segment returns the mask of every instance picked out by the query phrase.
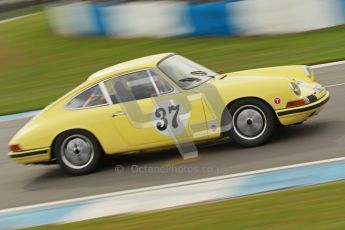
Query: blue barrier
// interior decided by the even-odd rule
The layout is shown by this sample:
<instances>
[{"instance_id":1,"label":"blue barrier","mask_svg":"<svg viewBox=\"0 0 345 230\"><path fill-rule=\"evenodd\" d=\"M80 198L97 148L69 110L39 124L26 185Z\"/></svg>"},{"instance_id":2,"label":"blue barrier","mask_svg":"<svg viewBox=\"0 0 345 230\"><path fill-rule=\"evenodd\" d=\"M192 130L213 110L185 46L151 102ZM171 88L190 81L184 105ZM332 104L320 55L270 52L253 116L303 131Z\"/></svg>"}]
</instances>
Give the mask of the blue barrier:
<instances>
[{"instance_id":1,"label":"blue barrier","mask_svg":"<svg viewBox=\"0 0 345 230\"><path fill-rule=\"evenodd\" d=\"M103 5L104 4L92 4L90 8L92 14L94 19L94 22L96 30L94 31L94 35L105 35L107 34L106 29L106 21L103 15L102 9L107 6Z\"/></svg>"},{"instance_id":2,"label":"blue barrier","mask_svg":"<svg viewBox=\"0 0 345 230\"><path fill-rule=\"evenodd\" d=\"M343 23L345 24L345 0L338 0L338 3L340 7L342 14Z\"/></svg>"},{"instance_id":3,"label":"blue barrier","mask_svg":"<svg viewBox=\"0 0 345 230\"><path fill-rule=\"evenodd\" d=\"M345 24L345 0L332 0L324 1L306 0L298 2L295 7L289 7L292 3L282 0L271 1L267 0L232 0L211 3L193 4L171 1L157 2L140 2L124 3L113 6L86 2L63 5L64 10L57 9L53 16L59 19L50 21L55 31L64 35L113 35L125 37L151 37L174 36L213 36L256 35L279 34L300 32L325 28ZM172 11L166 10L170 3ZM181 7L175 7L176 4L181 4ZM66 13L73 16L67 17ZM170 15L176 15L175 19Z\"/></svg>"},{"instance_id":4,"label":"blue barrier","mask_svg":"<svg viewBox=\"0 0 345 230\"><path fill-rule=\"evenodd\" d=\"M215 2L217 3L195 4L190 4L188 11L189 15L190 22L193 29L192 35L196 36L205 35L220 35L222 36L227 35L231 35L235 34L232 26L229 22L231 17L229 17L227 9L228 3L224 2Z\"/></svg>"}]
</instances>

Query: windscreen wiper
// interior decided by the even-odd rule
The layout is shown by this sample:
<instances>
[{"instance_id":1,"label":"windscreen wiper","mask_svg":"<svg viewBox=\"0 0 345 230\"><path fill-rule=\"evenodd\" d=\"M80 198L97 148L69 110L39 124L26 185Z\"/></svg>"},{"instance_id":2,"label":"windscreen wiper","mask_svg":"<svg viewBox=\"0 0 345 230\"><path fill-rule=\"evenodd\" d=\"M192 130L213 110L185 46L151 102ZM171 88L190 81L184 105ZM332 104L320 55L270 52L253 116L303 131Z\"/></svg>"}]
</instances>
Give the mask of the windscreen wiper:
<instances>
[{"instance_id":1,"label":"windscreen wiper","mask_svg":"<svg viewBox=\"0 0 345 230\"><path fill-rule=\"evenodd\" d=\"M201 81L201 79L192 77L185 77L187 78L183 78L178 81L184 82L189 81Z\"/></svg>"},{"instance_id":2,"label":"windscreen wiper","mask_svg":"<svg viewBox=\"0 0 345 230\"><path fill-rule=\"evenodd\" d=\"M227 77L227 74L224 74L223 76L218 79L220 80L224 78Z\"/></svg>"}]
</instances>

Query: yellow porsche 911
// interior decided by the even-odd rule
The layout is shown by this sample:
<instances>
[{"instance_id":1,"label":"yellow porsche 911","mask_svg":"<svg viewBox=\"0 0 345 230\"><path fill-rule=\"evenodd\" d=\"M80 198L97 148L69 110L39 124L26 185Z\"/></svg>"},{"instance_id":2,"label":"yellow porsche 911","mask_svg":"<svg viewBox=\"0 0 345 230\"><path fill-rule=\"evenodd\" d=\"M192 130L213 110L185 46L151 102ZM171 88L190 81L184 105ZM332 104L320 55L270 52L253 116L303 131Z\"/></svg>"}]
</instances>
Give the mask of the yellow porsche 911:
<instances>
[{"instance_id":1,"label":"yellow porsche 911","mask_svg":"<svg viewBox=\"0 0 345 230\"><path fill-rule=\"evenodd\" d=\"M126 153L182 146L186 143L196 143L218 139L228 135L234 142L246 147L258 146L266 142L278 125L300 124L310 117L319 113L330 96L328 91L315 81L312 70L306 66L287 66L267 68L220 74L174 53L167 53L140 58L109 67L93 74L83 83L44 109L21 129L13 138L9 145L10 151L9 156L21 164L32 164L56 162L67 172L74 175L80 175L92 172L99 166L104 154Z\"/></svg>"}]
</instances>

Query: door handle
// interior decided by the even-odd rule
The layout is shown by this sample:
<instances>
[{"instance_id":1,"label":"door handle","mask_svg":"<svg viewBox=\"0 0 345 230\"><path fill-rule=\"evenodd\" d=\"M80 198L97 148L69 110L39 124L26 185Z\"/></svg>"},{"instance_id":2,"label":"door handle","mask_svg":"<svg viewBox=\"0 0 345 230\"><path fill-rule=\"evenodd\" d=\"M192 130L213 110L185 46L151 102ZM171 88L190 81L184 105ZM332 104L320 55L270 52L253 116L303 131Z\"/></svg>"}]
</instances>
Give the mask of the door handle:
<instances>
[{"instance_id":1,"label":"door handle","mask_svg":"<svg viewBox=\"0 0 345 230\"><path fill-rule=\"evenodd\" d=\"M123 112L116 112L112 114L112 117L116 117L119 116L124 115L127 113Z\"/></svg>"}]
</instances>

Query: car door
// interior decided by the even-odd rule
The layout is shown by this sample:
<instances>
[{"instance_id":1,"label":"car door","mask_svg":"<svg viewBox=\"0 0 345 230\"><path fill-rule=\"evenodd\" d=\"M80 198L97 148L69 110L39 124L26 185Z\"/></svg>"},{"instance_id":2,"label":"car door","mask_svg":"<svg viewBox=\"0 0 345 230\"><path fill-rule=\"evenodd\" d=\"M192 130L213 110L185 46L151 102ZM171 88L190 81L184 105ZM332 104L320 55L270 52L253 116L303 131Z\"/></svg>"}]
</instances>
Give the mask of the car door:
<instances>
[{"instance_id":1,"label":"car door","mask_svg":"<svg viewBox=\"0 0 345 230\"><path fill-rule=\"evenodd\" d=\"M132 146L143 145L150 147L168 144L172 144L177 141L199 140L197 139L207 138L207 133L205 115L201 96L197 93L188 93L180 91L177 89L155 69L146 69L115 77L103 82L113 103L109 108L111 111L113 124L118 131L125 142Z\"/></svg>"}]
</instances>

